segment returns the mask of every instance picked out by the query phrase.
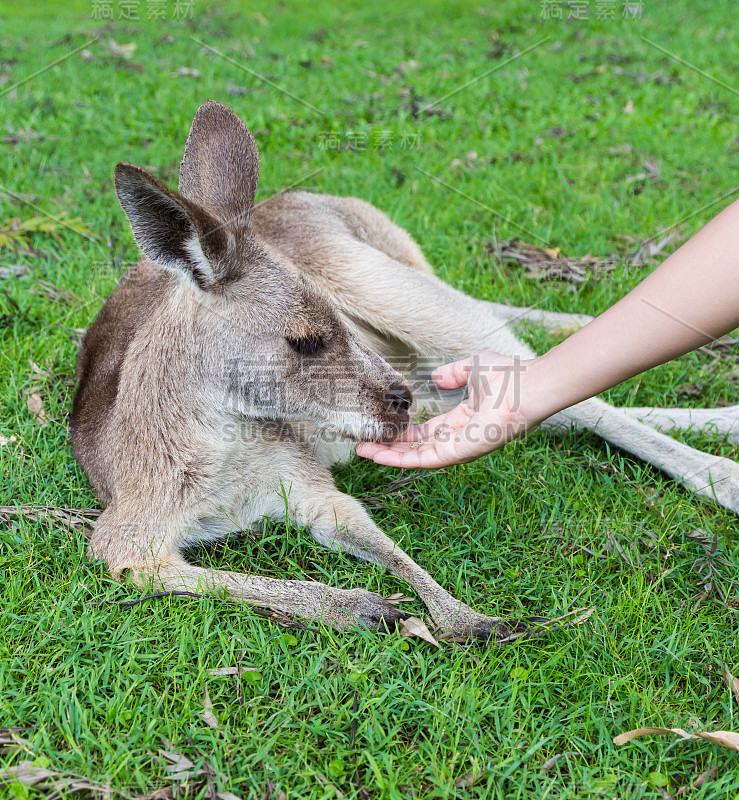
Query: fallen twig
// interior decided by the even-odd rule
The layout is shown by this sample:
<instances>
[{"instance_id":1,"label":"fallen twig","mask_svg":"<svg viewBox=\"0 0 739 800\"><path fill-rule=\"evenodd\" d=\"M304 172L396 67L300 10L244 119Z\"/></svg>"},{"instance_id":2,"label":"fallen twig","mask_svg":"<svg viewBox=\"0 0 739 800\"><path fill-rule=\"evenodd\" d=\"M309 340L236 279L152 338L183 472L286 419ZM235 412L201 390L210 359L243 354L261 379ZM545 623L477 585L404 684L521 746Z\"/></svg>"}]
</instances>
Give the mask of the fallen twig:
<instances>
[{"instance_id":1,"label":"fallen twig","mask_svg":"<svg viewBox=\"0 0 739 800\"><path fill-rule=\"evenodd\" d=\"M100 509L47 506L28 504L23 504L16 506L0 506L0 522L8 523L13 519L24 517L36 522L49 522L56 520L67 525L75 530L80 531L87 537L88 531L102 512Z\"/></svg>"}]
</instances>

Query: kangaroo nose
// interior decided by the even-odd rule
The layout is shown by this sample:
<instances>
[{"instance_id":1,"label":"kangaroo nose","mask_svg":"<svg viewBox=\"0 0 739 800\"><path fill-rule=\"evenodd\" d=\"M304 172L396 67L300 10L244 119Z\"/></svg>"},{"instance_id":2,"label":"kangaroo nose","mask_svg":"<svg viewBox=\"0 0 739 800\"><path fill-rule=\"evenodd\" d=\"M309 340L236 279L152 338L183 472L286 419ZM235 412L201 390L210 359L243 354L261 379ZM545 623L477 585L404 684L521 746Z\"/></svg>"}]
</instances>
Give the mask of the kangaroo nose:
<instances>
[{"instance_id":1,"label":"kangaroo nose","mask_svg":"<svg viewBox=\"0 0 739 800\"><path fill-rule=\"evenodd\" d=\"M412 403L412 394L409 388L402 384L396 384L388 389L385 394L385 400L394 412L407 412Z\"/></svg>"}]
</instances>

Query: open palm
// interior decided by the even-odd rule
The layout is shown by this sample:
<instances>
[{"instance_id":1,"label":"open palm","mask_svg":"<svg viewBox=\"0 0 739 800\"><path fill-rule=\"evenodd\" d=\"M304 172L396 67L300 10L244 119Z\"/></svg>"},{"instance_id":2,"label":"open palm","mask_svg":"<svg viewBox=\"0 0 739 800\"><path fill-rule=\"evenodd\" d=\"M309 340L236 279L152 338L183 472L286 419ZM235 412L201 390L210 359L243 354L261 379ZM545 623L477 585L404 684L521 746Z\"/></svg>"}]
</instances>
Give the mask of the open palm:
<instances>
[{"instance_id":1,"label":"open palm","mask_svg":"<svg viewBox=\"0 0 739 800\"><path fill-rule=\"evenodd\" d=\"M381 464L405 468L435 468L471 461L500 447L524 431L527 425L519 411L521 378L526 369L525 362L489 350L449 364L436 369L431 377L438 388L450 390L468 386L468 397L451 411L410 428L394 441L387 444L362 443L357 446L357 454Z\"/></svg>"}]
</instances>

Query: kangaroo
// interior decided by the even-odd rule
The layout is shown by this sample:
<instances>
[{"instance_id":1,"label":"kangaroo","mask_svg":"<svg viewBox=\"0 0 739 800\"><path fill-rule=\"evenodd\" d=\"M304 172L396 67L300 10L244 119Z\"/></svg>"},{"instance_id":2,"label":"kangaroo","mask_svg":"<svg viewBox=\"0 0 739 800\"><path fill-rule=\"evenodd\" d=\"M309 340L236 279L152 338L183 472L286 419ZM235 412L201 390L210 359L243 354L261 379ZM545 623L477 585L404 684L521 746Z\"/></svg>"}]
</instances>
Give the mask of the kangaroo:
<instances>
[{"instance_id":1,"label":"kangaroo","mask_svg":"<svg viewBox=\"0 0 739 800\"><path fill-rule=\"evenodd\" d=\"M412 405L411 382L422 379L428 367L487 348L526 358L534 353L512 333L514 319L529 318L555 328L585 324L587 317L519 309L472 299L436 278L414 239L370 204L354 198L291 191L254 204L260 161L254 137L230 108L209 100L197 111L186 143L177 193L140 167L120 162L115 169L115 191L144 257L124 276L87 332L78 355L78 383L70 422L73 451L105 507L91 535L89 555L105 561L114 576L129 570L137 582L153 581L167 590L223 591L249 604L324 622L336 628L394 626L404 615L380 595L360 589L341 590L318 582L282 580L194 566L185 559L185 549L252 528L265 517L305 525L318 543L384 566L418 592L436 626L459 636L508 641L523 625L480 614L453 597L376 526L360 502L336 489L329 468L350 458L356 441L390 441L440 398L431 396ZM593 398L555 416L547 424L586 428L665 471L689 488L739 513L739 464L688 448L624 411ZM718 424L739 441L739 406L689 418L693 426ZM647 423L671 425L669 413L639 409ZM673 426L687 421L678 413Z\"/></svg>"}]
</instances>

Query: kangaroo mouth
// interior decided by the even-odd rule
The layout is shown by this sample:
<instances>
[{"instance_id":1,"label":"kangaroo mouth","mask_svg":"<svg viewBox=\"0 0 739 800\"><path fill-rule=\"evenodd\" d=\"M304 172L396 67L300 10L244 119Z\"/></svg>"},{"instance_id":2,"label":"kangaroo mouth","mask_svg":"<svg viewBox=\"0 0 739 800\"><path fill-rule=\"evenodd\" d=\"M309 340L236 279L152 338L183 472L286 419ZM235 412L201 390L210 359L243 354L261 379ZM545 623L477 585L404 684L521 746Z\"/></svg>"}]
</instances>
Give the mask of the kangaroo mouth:
<instances>
[{"instance_id":1,"label":"kangaroo mouth","mask_svg":"<svg viewBox=\"0 0 739 800\"><path fill-rule=\"evenodd\" d=\"M355 440L379 443L388 443L393 441L405 431L409 427L410 421L410 415L406 412L401 414L393 415L392 419L386 418L372 421L371 425L367 426Z\"/></svg>"},{"instance_id":2,"label":"kangaroo mouth","mask_svg":"<svg viewBox=\"0 0 739 800\"><path fill-rule=\"evenodd\" d=\"M394 440L407 429L410 423L410 415L406 412L399 414L393 414L391 419L387 417L377 418L358 414L355 419L346 419L334 420L328 423L327 427L338 433L343 437L357 443L362 442L387 443Z\"/></svg>"}]
</instances>

